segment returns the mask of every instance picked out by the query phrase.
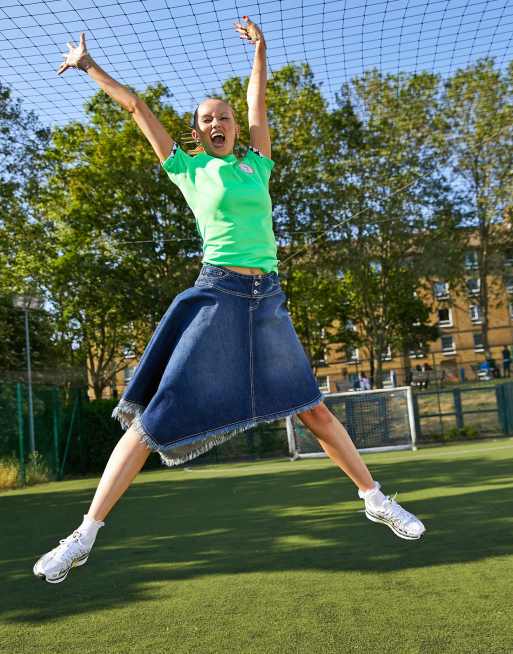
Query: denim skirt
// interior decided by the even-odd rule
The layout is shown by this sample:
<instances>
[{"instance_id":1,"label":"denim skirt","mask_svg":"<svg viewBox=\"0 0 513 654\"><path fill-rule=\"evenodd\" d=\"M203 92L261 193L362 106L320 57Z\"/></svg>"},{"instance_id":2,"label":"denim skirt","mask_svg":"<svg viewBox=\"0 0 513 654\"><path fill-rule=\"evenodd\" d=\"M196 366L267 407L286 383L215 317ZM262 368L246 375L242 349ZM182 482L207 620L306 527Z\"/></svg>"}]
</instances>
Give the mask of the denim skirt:
<instances>
[{"instance_id":1,"label":"denim skirt","mask_svg":"<svg viewBox=\"0 0 513 654\"><path fill-rule=\"evenodd\" d=\"M286 297L280 286L278 274L274 272L260 275L244 275L214 264L204 264L194 285L177 295L160 321L147 346L133 376L113 413L125 429L133 425L143 441L154 451L158 451L164 464L171 466L186 462L239 433L260 423L273 421L313 408L323 399L305 352L297 336L286 307Z\"/></svg>"}]
</instances>

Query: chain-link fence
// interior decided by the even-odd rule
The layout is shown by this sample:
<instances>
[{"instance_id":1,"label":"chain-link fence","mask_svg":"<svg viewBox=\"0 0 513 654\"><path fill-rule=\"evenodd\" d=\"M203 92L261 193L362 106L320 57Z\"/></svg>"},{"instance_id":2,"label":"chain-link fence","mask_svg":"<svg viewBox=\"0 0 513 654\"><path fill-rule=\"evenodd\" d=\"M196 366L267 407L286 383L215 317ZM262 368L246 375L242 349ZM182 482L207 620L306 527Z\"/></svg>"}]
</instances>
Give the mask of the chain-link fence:
<instances>
[{"instance_id":1,"label":"chain-link fence","mask_svg":"<svg viewBox=\"0 0 513 654\"><path fill-rule=\"evenodd\" d=\"M0 460L18 461L18 483L25 483L27 465L32 465L33 449L37 452L38 465L47 469L49 479L62 479L64 475L75 474L98 473L102 471L113 449L123 432L118 422L110 417L117 400L110 399L89 401L86 387L61 387L32 384L33 431L31 425L31 416L28 385L21 382L0 382ZM285 420L262 424L215 448L193 461L190 465L237 460L251 460L288 454ZM152 454L144 468L161 467L160 459L157 454Z\"/></svg>"},{"instance_id":2,"label":"chain-link fence","mask_svg":"<svg viewBox=\"0 0 513 654\"><path fill-rule=\"evenodd\" d=\"M33 385L33 439L31 433L29 386L21 382L0 382L0 461L17 461L17 482L23 484L28 476L33 475L34 461L31 454L33 447L38 454L36 463L46 469L48 479L62 479L65 475L101 473L113 449L123 432L118 422L110 417L117 399L89 400L86 387L65 387ZM415 390L413 398L418 441L446 440L508 435L513 434L513 383L488 383L439 389ZM200 456L187 465L258 459L289 455L286 420L279 420L271 423L263 423ZM156 468L162 466L158 454L151 454L144 468Z\"/></svg>"},{"instance_id":3,"label":"chain-link fence","mask_svg":"<svg viewBox=\"0 0 513 654\"><path fill-rule=\"evenodd\" d=\"M61 479L67 468L71 467L75 470L85 471L85 458L81 453L83 442L80 427L81 407L86 397L85 388L32 385L32 402L29 401L29 386L21 382L2 382L0 386L0 458L10 457L18 460L20 483L24 482L27 463L35 451L53 479Z\"/></svg>"}]
</instances>

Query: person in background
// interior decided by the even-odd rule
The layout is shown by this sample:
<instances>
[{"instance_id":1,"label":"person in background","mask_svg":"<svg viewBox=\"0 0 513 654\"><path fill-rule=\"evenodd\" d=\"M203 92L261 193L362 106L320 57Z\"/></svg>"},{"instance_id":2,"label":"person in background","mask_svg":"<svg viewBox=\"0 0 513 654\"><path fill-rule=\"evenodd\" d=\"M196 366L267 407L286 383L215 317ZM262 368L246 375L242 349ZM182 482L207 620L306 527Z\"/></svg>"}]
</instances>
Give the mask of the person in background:
<instances>
[{"instance_id":1,"label":"person in background","mask_svg":"<svg viewBox=\"0 0 513 654\"><path fill-rule=\"evenodd\" d=\"M482 380L486 380L487 381L491 379L491 366L490 361L487 354L487 358L480 364L481 378Z\"/></svg>"},{"instance_id":2,"label":"person in background","mask_svg":"<svg viewBox=\"0 0 513 654\"><path fill-rule=\"evenodd\" d=\"M503 367L503 377L510 377L511 375L510 369L511 363L511 353L507 345L505 345L502 351Z\"/></svg>"},{"instance_id":3,"label":"person in background","mask_svg":"<svg viewBox=\"0 0 513 654\"><path fill-rule=\"evenodd\" d=\"M423 365L424 379L423 386L426 390L428 388L431 377L430 373L434 370L433 369L432 366L428 363L427 362Z\"/></svg>"},{"instance_id":4,"label":"person in background","mask_svg":"<svg viewBox=\"0 0 513 654\"><path fill-rule=\"evenodd\" d=\"M497 365L495 360L492 355L490 351L488 351L486 357L488 362L490 375L494 378L496 378L500 377L500 371Z\"/></svg>"},{"instance_id":5,"label":"person in background","mask_svg":"<svg viewBox=\"0 0 513 654\"><path fill-rule=\"evenodd\" d=\"M364 371L360 375L360 381L359 386L360 390L362 390L366 391L371 390L371 385L369 379Z\"/></svg>"}]
</instances>

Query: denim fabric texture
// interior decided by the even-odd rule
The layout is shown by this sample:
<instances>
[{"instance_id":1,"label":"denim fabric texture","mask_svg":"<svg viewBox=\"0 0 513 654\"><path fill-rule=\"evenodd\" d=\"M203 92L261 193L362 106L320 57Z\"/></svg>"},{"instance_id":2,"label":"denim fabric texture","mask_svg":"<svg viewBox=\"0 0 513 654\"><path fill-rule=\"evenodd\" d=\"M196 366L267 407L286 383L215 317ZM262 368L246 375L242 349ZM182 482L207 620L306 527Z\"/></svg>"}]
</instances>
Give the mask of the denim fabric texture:
<instances>
[{"instance_id":1,"label":"denim fabric texture","mask_svg":"<svg viewBox=\"0 0 513 654\"><path fill-rule=\"evenodd\" d=\"M143 441L153 450L158 451L165 465L177 465L193 458L239 433L262 422L269 422L313 408L323 399L303 348L292 324L286 305L286 298L275 271L260 275L244 275L220 266L204 263L194 286L176 296L157 327L145 350L135 373L113 413L125 428L133 424Z\"/></svg>"}]
</instances>

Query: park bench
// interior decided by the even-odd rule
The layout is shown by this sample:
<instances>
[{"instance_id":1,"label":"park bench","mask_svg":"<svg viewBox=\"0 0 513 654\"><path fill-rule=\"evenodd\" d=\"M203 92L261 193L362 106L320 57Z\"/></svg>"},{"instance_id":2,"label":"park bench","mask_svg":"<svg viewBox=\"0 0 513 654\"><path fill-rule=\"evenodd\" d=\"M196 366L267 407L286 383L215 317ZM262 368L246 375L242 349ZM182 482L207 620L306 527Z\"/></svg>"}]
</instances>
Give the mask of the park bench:
<instances>
[{"instance_id":1,"label":"park bench","mask_svg":"<svg viewBox=\"0 0 513 654\"><path fill-rule=\"evenodd\" d=\"M445 370L436 369L434 370L428 370L424 371L412 370L411 373L411 386L427 387L431 382L442 384L447 380L448 376Z\"/></svg>"}]
</instances>

